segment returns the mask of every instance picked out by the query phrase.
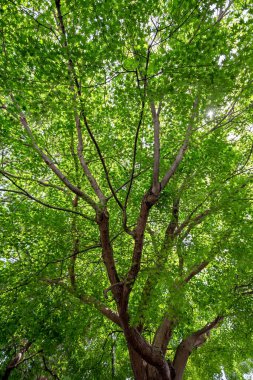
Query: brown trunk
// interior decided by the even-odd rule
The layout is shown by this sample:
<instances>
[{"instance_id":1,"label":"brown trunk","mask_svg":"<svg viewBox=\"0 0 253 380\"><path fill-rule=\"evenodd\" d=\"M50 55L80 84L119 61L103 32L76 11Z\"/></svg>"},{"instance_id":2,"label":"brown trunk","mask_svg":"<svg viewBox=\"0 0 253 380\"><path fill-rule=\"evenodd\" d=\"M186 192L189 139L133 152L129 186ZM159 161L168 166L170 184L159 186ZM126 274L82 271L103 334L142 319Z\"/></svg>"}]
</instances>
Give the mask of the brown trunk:
<instances>
[{"instance_id":1,"label":"brown trunk","mask_svg":"<svg viewBox=\"0 0 253 380\"><path fill-rule=\"evenodd\" d=\"M150 365L148 365L147 368L147 379L150 380L157 380L161 379L160 375L156 368Z\"/></svg>"},{"instance_id":2,"label":"brown trunk","mask_svg":"<svg viewBox=\"0 0 253 380\"><path fill-rule=\"evenodd\" d=\"M149 364L131 347L129 345L129 352L131 364L135 380L165 380L172 379L171 373L167 373L167 375L163 375L156 367Z\"/></svg>"},{"instance_id":3,"label":"brown trunk","mask_svg":"<svg viewBox=\"0 0 253 380\"><path fill-rule=\"evenodd\" d=\"M135 350L130 346L128 347L129 351L130 358L132 369L134 374L134 378L137 380L148 380L146 369L147 364Z\"/></svg>"}]
</instances>

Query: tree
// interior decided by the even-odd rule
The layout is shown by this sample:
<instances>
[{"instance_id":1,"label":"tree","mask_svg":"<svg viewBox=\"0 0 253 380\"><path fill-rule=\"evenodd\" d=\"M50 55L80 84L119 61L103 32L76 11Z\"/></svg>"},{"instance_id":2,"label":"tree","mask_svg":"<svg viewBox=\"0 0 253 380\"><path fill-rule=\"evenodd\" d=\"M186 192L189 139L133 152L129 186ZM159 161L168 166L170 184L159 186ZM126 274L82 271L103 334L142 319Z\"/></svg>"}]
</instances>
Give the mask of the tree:
<instances>
[{"instance_id":1,"label":"tree","mask_svg":"<svg viewBox=\"0 0 253 380\"><path fill-rule=\"evenodd\" d=\"M1 227L1 362L3 378L102 379L106 378L167 379L215 379L224 370L229 378L242 378L243 373L252 368L251 326L253 283L251 267L252 259L252 86L253 10L250 1L173 0L169 2L146 0L125 1L71 0L40 1L12 0L1 5L1 185Z\"/></svg>"}]
</instances>

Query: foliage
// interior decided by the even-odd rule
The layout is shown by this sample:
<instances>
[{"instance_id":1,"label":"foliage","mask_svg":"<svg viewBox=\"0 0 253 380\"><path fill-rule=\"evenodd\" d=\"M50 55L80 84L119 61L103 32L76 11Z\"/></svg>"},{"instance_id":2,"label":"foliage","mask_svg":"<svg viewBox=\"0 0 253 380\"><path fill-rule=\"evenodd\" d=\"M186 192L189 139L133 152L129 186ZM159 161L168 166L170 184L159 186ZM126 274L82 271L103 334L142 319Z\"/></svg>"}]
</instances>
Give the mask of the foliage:
<instances>
[{"instance_id":1,"label":"foliage","mask_svg":"<svg viewBox=\"0 0 253 380\"><path fill-rule=\"evenodd\" d=\"M253 148L252 95L253 65L252 57L253 9L250 1L192 0L153 1L95 0L36 1L16 0L1 3L0 119L1 183L0 203L1 239L0 270L1 288L0 333L0 361L3 374L11 361L28 341L31 345L20 361L14 365L10 379L35 379L39 375L59 379L125 379L133 376L127 349L133 343L127 334L140 330L144 344L152 344L157 328L167 318L173 326L173 334L164 357L172 363L180 342L214 321L205 332L205 342L194 346L185 373L185 379L216 379L223 369L229 378L239 379L252 369L253 346L249 343L252 336L252 157ZM123 321L119 327L108 314L108 309ZM134 257L140 241L140 255Z\"/></svg>"}]
</instances>

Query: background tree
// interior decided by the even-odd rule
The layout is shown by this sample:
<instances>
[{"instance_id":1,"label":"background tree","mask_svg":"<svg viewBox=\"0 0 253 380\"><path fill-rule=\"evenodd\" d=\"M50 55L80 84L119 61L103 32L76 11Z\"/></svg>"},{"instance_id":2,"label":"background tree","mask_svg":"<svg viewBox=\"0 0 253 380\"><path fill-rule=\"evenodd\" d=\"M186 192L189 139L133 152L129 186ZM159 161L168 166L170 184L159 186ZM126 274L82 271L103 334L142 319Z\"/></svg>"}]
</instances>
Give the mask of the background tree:
<instances>
[{"instance_id":1,"label":"background tree","mask_svg":"<svg viewBox=\"0 0 253 380\"><path fill-rule=\"evenodd\" d=\"M1 365L3 378L22 379L34 378L76 379L135 378L139 380L172 379L215 379L224 370L229 378L239 379L252 368L251 322L252 314L252 130L252 56L253 10L250 1L140 1L97 1L93 0L39 1L12 0L1 4L1 36L2 58L0 66L1 106L1 289Z\"/></svg>"}]
</instances>

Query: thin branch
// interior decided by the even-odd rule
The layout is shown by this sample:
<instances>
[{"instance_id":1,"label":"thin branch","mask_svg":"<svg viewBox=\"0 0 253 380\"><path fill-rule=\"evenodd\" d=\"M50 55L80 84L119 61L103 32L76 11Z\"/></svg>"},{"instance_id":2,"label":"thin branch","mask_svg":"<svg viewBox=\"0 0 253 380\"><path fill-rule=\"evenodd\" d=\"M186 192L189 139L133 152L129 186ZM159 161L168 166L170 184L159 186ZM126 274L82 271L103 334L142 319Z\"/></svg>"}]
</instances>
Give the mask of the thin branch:
<instances>
[{"instance_id":1,"label":"thin branch","mask_svg":"<svg viewBox=\"0 0 253 380\"><path fill-rule=\"evenodd\" d=\"M9 177L12 177L20 180L36 182L40 185L46 187L50 187L60 191L65 192L67 191L67 189L54 184L52 184L45 180L38 180L33 178L27 177L21 177L23 176L13 174L1 169L0 168L0 173Z\"/></svg>"},{"instance_id":2,"label":"thin branch","mask_svg":"<svg viewBox=\"0 0 253 380\"><path fill-rule=\"evenodd\" d=\"M37 276L43 272L49 265L54 264L61 263L65 261L74 257L74 256L76 257L81 254L85 253L89 251L97 248L101 248L101 244L95 244L91 246L90 246L78 251L74 251L69 255L61 259L58 259L46 262L44 266L35 273L35 276Z\"/></svg>"},{"instance_id":3,"label":"thin branch","mask_svg":"<svg viewBox=\"0 0 253 380\"><path fill-rule=\"evenodd\" d=\"M191 229L195 226L201 223L207 216L211 214L212 211L214 211L214 207L213 209L207 209L202 212L193 218L192 217L193 212L191 212L189 216L185 219L185 221L181 223L179 227L177 228L176 233L177 237L182 232L185 227L189 226L186 232L185 233L184 237L187 236Z\"/></svg>"},{"instance_id":4,"label":"thin branch","mask_svg":"<svg viewBox=\"0 0 253 380\"><path fill-rule=\"evenodd\" d=\"M28 124L27 120L25 116L21 111L19 119L24 128L32 143L32 145L34 149L40 156L47 165L68 188L77 195L78 195L88 203L93 209L97 210L97 205L93 200L93 199L70 182L67 178L53 162L44 152L40 149L35 140L35 138ZM13 99L14 104L18 105L17 104L13 96L11 95L12 101Z\"/></svg>"},{"instance_id":5,"label":"thin branch","mask_svg":"<svg viewBox=\"0 0 253 380\"><path fill-rule=\"evenodd\" d=\"M46 362L45 356L43 355L42 354L42 358L45 370L46 371L55 379L57 380L61 380L60 379L55 372L52 371L48 366Z\"/></svg>"},{"instance_id":6,"label":"thin branch","mask_svg":"<svg viewBox=\"0 0 253 380\"><path fill-rule=\"evenodd\" d=\"M30 359L39 354L43 351L41 350L37 351L36 353L32 354L29 356L20 361L18 364L19 365L26 361L30 360Z\"/></svg>"},{"instance_id":7,"label":"thin branch","mask_svg":"<svg viewBox=\"0 0 253 380\"><path fill-rule=\"evenodd\" d=\"M0 189L0 191L4 191L6 192L13 193L17 194L22 195L42 205L43 206L56 210L60 211L69 212L73 214L79 215L86 219L92 221L90 222L94 222L95 219L81 213L81 212L69 209L62 207L52 205L48 203L44 202L39 199L35 197L29 193L19 185L11 178L9 177L5 174L4 176L15 186L21 191L18 191L4 188Z\"/></svg>"},{"instance_id":8,"label":"thin branch","mask_svg":"<svg viewBox=\"0 0 253 380\"><path fill-rule=\"evenodd\" d=\"M186 24L186 23L194 13L197 8L198 10L199 5L198 1L196 5L192 10L191 8L189 15L187 11L183 17L182 16L183 21L178 25L170 32L168 36L165 37L160 39L160 40L153 44L153 46L159 45L167 40L173 36L180 28ZM163 30L166 29L171 26L170 24L168 27L164 27ZM184 20L184 17L185 15L187 16Z\"/></svg>"},{"instance_id":9,"label":"thin branch","mask_svg":"<svg viewBox=\"0 0 253 380\"><path fill-rule=\"evenodd\" d=\"M72 74L77 93L79 99L81 114L84 124L89 135L95 147L103 168L108 185L111 192L115 200L121 209L123 209L123 206L119 200L114 190L110 180L109 173L99 146L95 137L91 130L84 110L85 108L83 103L81 91L81 87L77 77L73 61L71 58L68 48L68 44L66 32L61 11L61 0L55 0L55 4L56 6L59 23L63 38L63 46L66 50L68 59L68 70L70 74ZM105 197L103 195L102 199L105 201ZM94 186L96 184L92 181ZM100 195L101 197L101 192L98 192ZM96 187L96 192L98 189ZM80 139L79 142L80 144Z\"/></svg>"},{"instance_id":10,"label":"thin branch","mask_svg":"<svg viewBox=\"0 0 253 380\"><path fill-rule=\"evenodd\" d=\"M26 197L36 202L37 203L42 205L48 208L53 209L60 211L67 212L82 216L84 218L90 221L94 222L95 219L87 216L84 214L80 212L73 210L57 206L52 205L42 201L29 193L18 185L12 181L11 182L18 188L22 190L20 191L3 188L0 188L0 191L18 194Z\"/></svg>"},{"instance_id":11,"label":"thin branch","mask_svg":"<svg viewBox=\"0 0 253 380\"><path fill-rule=\"evenodd\" d=\"M214 328L218 326L218 324L225 318L222 316L217 316L213 321L208 323L202 328L198 330L194 333L192 334L195 336L199 336L203 334L207 333Z\"/></svg>"},{"instance_id":12,"label":"thin branch","mask_svg":"<svg viewBox=\"0 0 253 380\"><path fill-rule=\"evenodd\" d=\"M79 160L84 172L92 187L94 191L100 200L102 204L104 204L106 200L106 199L101 190L96 180L93 176L84 158L83 153L83 140L82 136L81 125L79 116L75 112L75 119L77 132L78 140L78 156Z\"/></svg>"},{"instance_id":13,"label":"thin branch","mask_svg":"<svg viewBox=\"0 0 253 380\"><path fill-rule=\"evenodd\" d=\"M153 175L153 180L152 191L154 194L158 194L160 190L159 176L160 160L160 128L159 111L159 107L157 111L156 110L154 102L151 102L150 106L151 110L154 129L154 154Z\"/></svg>"},{"instance_id":14,"label":"thin branch","mask_svg":"<svg viewBox=\"0 0 253 380\"><path fill-rule=\"evenodd\" d=\"M204 269L205 269L210 262L210 261L205 260L195 267L194 268L187 276L183 281L185 283L187 283L194 277L198 274Z\"/></svg>"},{"instance_id":15,"label":"thin branch","mask_svg":"<svg viewBox=\"0 0 253 380\"><path fill-rule=\"evenodd\" d=\"M132 186L135 173L136 156L137 152L137 147L139 134L142 123L143 118L144 114L145 102L143 99L141 103L141 108L139 117L139 121L137 127L135 136L133 154L132 167L130 179L128 188L125 200L124 208L126 208L130 194Z\"/></svg>"},{"instance_id":16,"label":"thin branch","mask_svg":"<svg viewBox=\"0 0 253 380\"><path fill-rule=\"evenodd\" d=\"M146 57L145 70L143 77L143 84L144 82L143 91L143 95L141 101L141 108L139 116L139 119L137 127L135 136L133 153L132 168L129 186L127 192L125 200L124 208L126 209L131 190L134 176L135 172L135 168L137 151L138 139L140 130L143 120L146 101L147 89L147 75L150 58L151 50L156 37L158 32L158 30L156 30L156 32L152 40L151 44L149 44ZM138 71L136 70L137 81L137 85L140 91L141 91L140 86L140 82L138 74Z\"/></svg>"},{"instance_id":17,"label":"thin branch","mask_svg":"<svg viewBox=\"0 0 253 380\"><path fill-rule=\"evenodd\" d=\"M94 307L102 314L107 317L107 318L121 327L121 324L120 319L116 312L115 312L94 297L90 295L84 294L80 294L74 290L74 289L67 286L59 280L53 280L49 279L45 278L47 279L42 279L42 281L51 285L57 285L61 287L67 291L69 293L73 295L77 298L83 303Z\"/></svg>"},{"instance_id":18,"label":"thin branch","mask_svg":"<svg viewBox=\"0 0 253 380\"><path fill-rule=\"evenodd\" d=\"M219 14L217 18L217 23L221 22L221 21L228 13L229 9L232 5L233 4L233 0L230 0L228 3L227 7L225 9L221 9Z\"/></svg>"},{"instance_id":19,"label":"thin branch","mask_svg":"<svg viewBox=\"0 0 253 380\"><path fill-rule=\"evenodd\" d=\"M193 111L192 113L190 122L187 129L184 141L173 163L170 168L166 173L164 177L161 182L161 189L165 189L164 188L169 181L170 179L175 173L184 156L189 144L189 140L192 132L193 127L193 123L197 115L198 98L196 98L193 104Z\"/></svg>"},{"instance_id":20,"label":"thin branch","mask_svg":"<svg viewBox=\"0 0 253 380\"><path fill-rule=\"evenodd\" d=\"M115 190L115 194L116 193L123 189L131 180L131 178L130 178L119 187ZM148 168L144 169L138 173L133 176L133 179L137 178L141 175L146 172L150 169L150 167L146 167ZM110 200L113 196L114 195L111 195L106 198L106 201Z\"/></svg>"}]
</instances>

